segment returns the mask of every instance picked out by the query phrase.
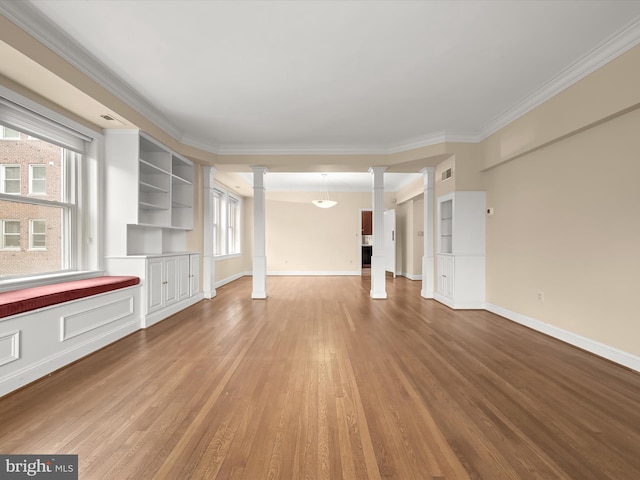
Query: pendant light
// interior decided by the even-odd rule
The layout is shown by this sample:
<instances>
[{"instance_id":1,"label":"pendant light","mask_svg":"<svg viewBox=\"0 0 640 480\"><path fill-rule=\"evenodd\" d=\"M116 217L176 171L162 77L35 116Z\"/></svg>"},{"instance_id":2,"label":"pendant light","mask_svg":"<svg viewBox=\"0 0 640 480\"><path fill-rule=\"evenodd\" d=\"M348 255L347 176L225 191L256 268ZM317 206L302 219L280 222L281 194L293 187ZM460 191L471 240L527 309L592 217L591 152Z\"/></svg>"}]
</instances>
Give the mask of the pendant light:
<instances>
[{"instance_id":1,"label":"pendant light","mask_svg":"<svg viewBox=\"0 0 640 480\"><path fill-rule=\"evenodd\" d=\"M329 195L327 183L327 174L322 174L323 189L321 193L321 198L316 200L312 200L312 203L316 206L320 208L330 208L336 205L337 201L330 200Z\"/></svg>"}]
</instances>

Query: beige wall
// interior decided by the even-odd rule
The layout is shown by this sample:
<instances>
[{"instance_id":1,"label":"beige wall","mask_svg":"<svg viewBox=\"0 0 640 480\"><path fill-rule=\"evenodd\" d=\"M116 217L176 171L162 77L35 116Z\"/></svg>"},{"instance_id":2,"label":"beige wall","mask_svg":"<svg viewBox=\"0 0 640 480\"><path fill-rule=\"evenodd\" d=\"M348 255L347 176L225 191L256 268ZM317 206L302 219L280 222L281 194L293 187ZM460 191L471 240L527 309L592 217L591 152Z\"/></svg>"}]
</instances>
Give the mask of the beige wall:
<instances>
[{"instance_id":1,"label":"beige wall","mask_svg":"<svg viewBox=\"0 0 640 480\"><path fill-rule=\"evenodd\" d=\"M487 168L509 160L579 131L613 116L626 109L637 107L640 103L640 49L639 44L578 82L489 137L482 144L484 167Z\"/></svg>"},{"instance_id":2,"label":"beige wall","mask_svg":"<svg viewBox=\"0 0 640 480\"><path fill-rule=\"evenodd\" d=\"M359 225L360 209L370 209L372 204L372 193L331 193L331 199L339 201L335 207L328 209L317 208L311 202L318 194L313 192L266 192L266 237L267 271L272 272L349 272L360 274L360 249ZM393 208L393 195L388 193L385 197L385 208Z\"/></svg>"},{"instance_id":3,"label":"beige wall","mask_svg":"<svg viewBox=\"0 0 640 480\"><path fill-rule=\"evenodd\" d=\"M413 201L407 201L396 206L396 225L397 237L396 242L397 254L396 265L398 273L403 274L408 273L410 269L410 265L413 265L413 254L412 237L411 233L413 230Z\"/></svg>"},{"instance_id":4,"label":"beige wall","mask_svg":"<svg viewBox=\"0 0 640 480\"><path fill-rule=\"evenodd\" d=\"M397 224L397 246L398 250L397 265L397 271L411 278L422 274L422 258L424 250L424 236L419 236L419 232L424 232L424 201L423 196L419 196L396 206Z\"/></svg>"},{"instance_id":5,"label":"beige wall","mask_svg":"<svg viewBox=\"0 0 640 480\"><path fill-rule=\"evenodd\" d=\"M244 275L244 258L242 254L241 256L216 260L215 266L216 270L216 282L218 282Z\"/></svg>"},{"instance_id":6,"label":"beige wall","mask_svg":"<svg viewBox=\"0 0 640 480\"><path fill-rule=\"evenodd\" d=\"M636 110L493 169L487 171L488 205L495 208L495 215L487 220L487 302L528 316L636 355L640 355L640 325L637 305L632 301L638 293L640 265L640 189L637 184L640 177L640 110ZM537 292L544 292L544 302L537 301Z\"/></svg>"},{"instance_id":7,"label":"beige wall","mask_svg":"<svg viewBox=\"0 0 640 480\"><path fill-rule=\"evenodd\" d=\"M422 258L424 254L424 236L419 236L419 232L424 232L424 197L420 196L413 200L413 228L411 232L412 237L413 261L409 268L408 273L417 276L422 275Z\"/></svg>"}]
</instances>

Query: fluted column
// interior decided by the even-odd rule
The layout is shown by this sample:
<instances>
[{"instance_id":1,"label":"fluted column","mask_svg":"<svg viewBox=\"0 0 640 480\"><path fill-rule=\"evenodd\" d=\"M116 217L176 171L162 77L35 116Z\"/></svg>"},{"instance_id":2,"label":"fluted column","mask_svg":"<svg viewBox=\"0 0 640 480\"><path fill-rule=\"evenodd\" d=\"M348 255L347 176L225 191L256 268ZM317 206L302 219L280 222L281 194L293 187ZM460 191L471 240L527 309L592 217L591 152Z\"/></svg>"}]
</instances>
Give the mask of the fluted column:
<instances>
[{"instance_id":1,"label":"fluted column","mask_svg":"<svg viewBox=\"0 0 640 480\"><path fill-rule=\"evenodd\" d=\"M204 217L203 232L203 290L204 298L210 299L216 296L215 284L216 280L213 231L213 198L214 178L217 171L214 167L208 166L203 166L203 183L204 187L203 196L203 213Z\"/></svg>"},{"instance_id":2,"label":"fluted column","mask_svg":"<svg viewBox=\"0 0 640 480\"><path fill-rule=\"evenodd\" d=\"M265 227L265 198L264 177L268 170L266 166L252 166L253 173L254 205L254 241L253 264L253 280L252 299L263 299L267 298L267 290L266 279L267 273Z\"/></svg>"},{"instance_id":3,"label":"fluted column","mask_svg":"<svg viewBox=\"0 0 640 480\"><path fill-rule=\"evenodd\" d=\"M379 166L368 169L372 173L373 185L373 191L372 220L373 226L372 230L373 238L372 256L371 263L371 284L370 297L376 299L387 299L386 288L385 257L384 232L384 173L388 168L385 166Z\"/></svg>"},{"instance_id":4,"label":"fluted column","mask_svg":"<svg viewBox=\"0 0 640 480\"><path fill-rule=\"evenodd\" d=\"M421 296L425 298L433 298L434 292L434 280L435 272L433 239L434 237L434 210L435 206L434 187L434 183L435 167L427 167L420 171L424 177L424 251L422 261L422 283Z\"/></svg>"}]
</instances>

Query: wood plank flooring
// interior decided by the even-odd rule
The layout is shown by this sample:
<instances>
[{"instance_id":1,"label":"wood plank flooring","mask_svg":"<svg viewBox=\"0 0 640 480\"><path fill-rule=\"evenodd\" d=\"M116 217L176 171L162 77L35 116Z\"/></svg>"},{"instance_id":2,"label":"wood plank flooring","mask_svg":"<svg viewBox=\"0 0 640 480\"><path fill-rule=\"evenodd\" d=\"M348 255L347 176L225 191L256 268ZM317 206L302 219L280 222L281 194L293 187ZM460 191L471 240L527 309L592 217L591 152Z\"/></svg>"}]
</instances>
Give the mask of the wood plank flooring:
<instances>
[{"instance_id":1,"label":"wood plank flooring","mask_svg":"<svg viewBox=\"0 0 640 480\"><path fill-rule=\"evenodd\" d=\"M420 284L403 278L387 279L388 301L369 299L369 279L357 277L269 277L267 301L250 300L251 280L246 277L219 289L216 299L201 302L145 331L134 334L50 376L0 400L0 453L78 453L81 479L248 479L396 479L400 480L529 479L631 480L640 478L640 375L484 311L455 311L419 296Z\"/></svg>"}]
</instances>

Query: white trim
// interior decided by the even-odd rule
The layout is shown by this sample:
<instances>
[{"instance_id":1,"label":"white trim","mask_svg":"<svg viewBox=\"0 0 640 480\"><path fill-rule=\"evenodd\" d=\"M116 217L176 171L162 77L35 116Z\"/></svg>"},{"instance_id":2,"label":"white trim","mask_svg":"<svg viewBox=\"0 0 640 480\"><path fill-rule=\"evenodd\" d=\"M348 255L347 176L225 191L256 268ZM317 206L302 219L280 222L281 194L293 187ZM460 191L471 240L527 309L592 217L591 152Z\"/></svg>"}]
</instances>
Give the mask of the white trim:
<instances>
[{"instance_id":1,"label":"white trim","mask_svg":"<svg viewBox=\"0 0 640 480\"><path fill-rule=\"evenodd\" d=\"M142 316L141 324L140 326L145 329L199 302L204 299L204 292L200 292L196 296L190 297L154 312Z\"/></svg>"},{"instance_id":2,"label":"white trim","mask_svg":"<svg viewBox=\"0 0 640 480\"><path fill-rule=\"evenodd\" d=\"M139 320L137 317L98 336L90 338L83 342L44 358L19 370L13 372L0 378L0 397L41 378L114 342L121 339L126 336L139 330Z\"/></svg>"},{"instance_id":3,"label":"white trim","mask_svg":"<svg viewBox=\"0 0 640 480\"><path fill-rule=\"evenodd\" d=\"M215 288L219 288L236 280L243 277L244 276L251 276L251 272L241 272L228 277L227 277L221 280L215 282Z\"/></svg>"},{"instance_id":4,"label":"white trim","mask_svg":"<svg viewBox=\"0 0 640 480\"><path fill-rule=\"evenodd\" d=\"M463 303L454 301L450 298L434 291L433 298L434 299L450 308L458 310L481 310L486 309L486 304L483 302L469 302Z\"/></svg>"},{"instance_id":5,"label":"white trim","mask_svg":"<svg viewBox=\"0 0 640 480\"><path fill-rule=\"evenodd\" d=\"M131 87L28 2L1 2L0 9L3 15L117 97L124 101L183 144L221 155L280 154L391 154L446 142L478 143L564 90L628 50L640 43L640 19L636 18L604 41L590 52L569 66L533 93L522 99L486 125L478 132L454 132L438 131L386 145L334 146L306 145L256 145L252 146L228 144L216 145L193 139L179 129L153 105L146 101L142 95Z\"/></svg>"},{"instance_id":6,"label":"white trim","mask_svg":"<svg viewBox=\"0 0 640 480\"><path fill-rule=\"evenodd\" d=\"M0 355L0 366L19 360L20 356L20 337L21 333L19 329L15 331L5 332L2 334L0 334L0 342L8 340L10 342L8 351L8 355L1 357ZM0 350L0 354L2 353Z\"/></svg>"},{"instance_id":7,"label":"white trim","mask_svg":"<svg viewBox=\"0 0 640 480\"><path fill-rule=\"evenodd\" d=\"M135 308L134 303L135 299L135 295L114 300L110 300L104 303L98 304L90 308L83 307L81 310L71 312L66 315L61 315L59 319L60 325L60 342L64 342L81 335L100 328L104 326L135 314ZM110 316L102 316L104 310L108 308L119 307L124 306L124 310L120 312L115 312ZM71 322L78 319L83 323L83 327L75 330L71 327ZM105 297L106 300L111 297Z\"/></svg>"},{"instance_id":8,"label":"white trim","mask_svg":"<svg viewBox=\"0 0 640 480\"><path fill-rule=\"evenodd\" d=\"M267 274L269 276L361 276L361 272L358 270L352 270L350 271L268 271Z\"/></svg>"},{"instance_id":9,"label":"white trim","mask_svg":"<svg viewBox=\"0 0 640 480\"><path fill-rule=\"evenodd\" d=\"M184 134L172 123L154 106L145 100L143 96L132 88L106 66L52 22L38 10L27 2L1 2L0 7L0 12L26 32L86 75L92 80L123 101L175 138L180 139Z\"/></svg>"},{"instance_id":10,"label":"white trim","mask_svg":"<svg viewBox=\"0 0 640 480\"><path fill-rule=\"evenodd\" d=\"M545 334L569 344L573 345L586 351L614 362L634 370L640 372L640 358L634 355L585 337L524 315L493 304L487 303L485 309L490 312L530 328L538 332Z\"/></svg>"},{"instance_id":11,"label":"white trim","mask_svg":"<svg viewBox=\"0 0 640 480\"><path fill-rule=\"evenodd\" d=\"M410 280L415 281L422 280L422 275L411 274L406 272L401 272L397 275L402 276Z\"/></svg>"},{"instance_id":12,"label":"white trim","mask_svg":"<svg viewBox=\"0 0 640 480\"><path fill-rule=\"evenodd\" d=\"M640 18L636 18L630 23L609 37L590 52L569 66L535 91L519 101L482 128L477 141L482 141L553 97L622 54L640 43Z\"/></svg>"}]
</instances>

